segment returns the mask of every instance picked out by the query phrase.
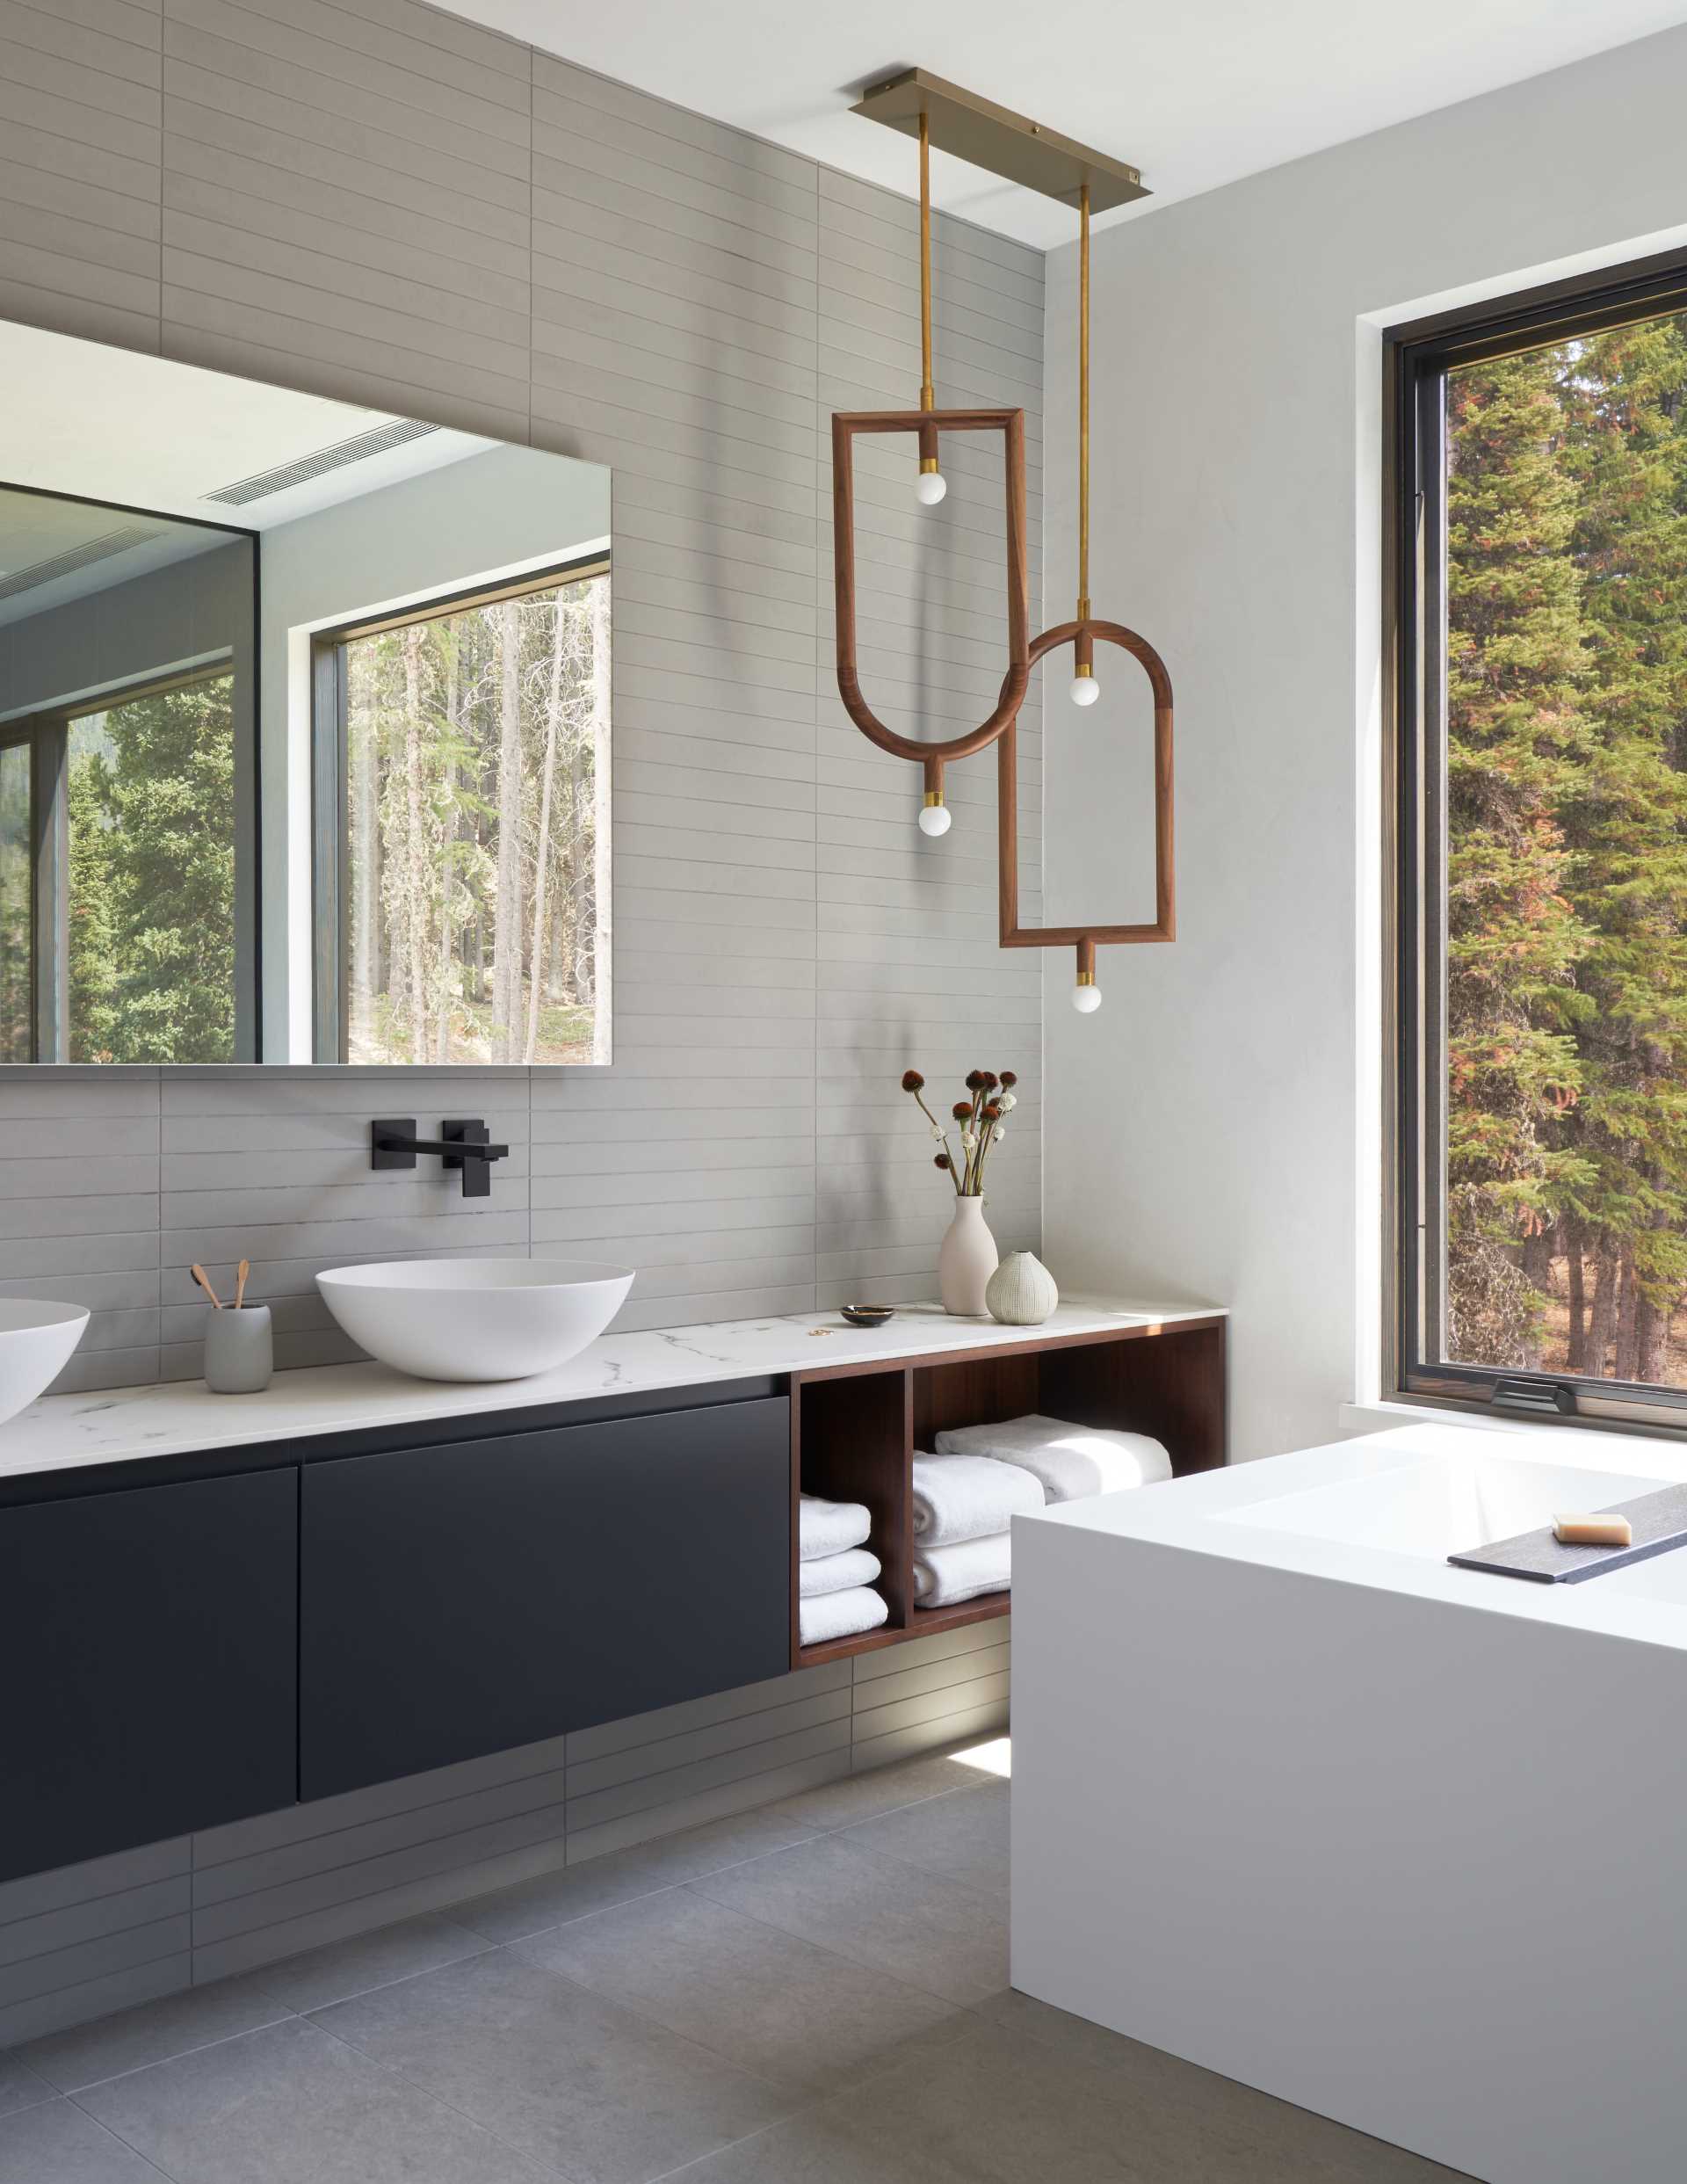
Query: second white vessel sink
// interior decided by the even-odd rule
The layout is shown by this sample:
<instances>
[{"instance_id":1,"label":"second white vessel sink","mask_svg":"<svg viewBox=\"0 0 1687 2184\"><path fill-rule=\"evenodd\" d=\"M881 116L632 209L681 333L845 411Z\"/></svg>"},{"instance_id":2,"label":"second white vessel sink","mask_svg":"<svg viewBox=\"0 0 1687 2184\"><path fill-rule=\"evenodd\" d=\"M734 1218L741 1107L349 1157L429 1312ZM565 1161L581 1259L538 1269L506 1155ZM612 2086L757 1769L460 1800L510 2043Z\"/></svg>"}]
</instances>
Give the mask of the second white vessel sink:
<instances>
[{"instance_id":1,"label":"second white vessel sink","mask_svg":"<svg viewBox=\"0 0 1687 2184\"><path fill-rule=\"evenodd\" d=\"M11 1419L37 1398L68 1361L90 1323L90 1310L78 1305L0 1297L0 1421Z\"/></svg>"},{"instance_id":2,"label":"second white vessel sink","mask_svg":"<svg viewBox=\"0 0 1687 2184\"><path fill-rule=\"evenodd\" d=\"M374 1358L415 1377L445 1382L500 1381L526 1377L566 1363L604 1331L626 1297L634 1278L632 1270L598 1264L514 1259L395 1261L326 1270L316 1276L318 1289L339 1326Z\"/></svg>"}]
</instances>

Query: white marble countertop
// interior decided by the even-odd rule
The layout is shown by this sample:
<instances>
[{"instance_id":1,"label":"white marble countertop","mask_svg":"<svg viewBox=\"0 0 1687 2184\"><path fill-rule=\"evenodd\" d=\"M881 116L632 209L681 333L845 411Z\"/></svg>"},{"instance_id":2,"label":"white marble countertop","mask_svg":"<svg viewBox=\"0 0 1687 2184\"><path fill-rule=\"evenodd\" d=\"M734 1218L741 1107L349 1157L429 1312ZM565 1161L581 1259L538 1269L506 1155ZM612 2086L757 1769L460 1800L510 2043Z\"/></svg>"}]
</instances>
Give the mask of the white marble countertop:
<instances>
[{"instance_id":1,"label":"white marble countertop","mask_svg":"<svg viewBox=\"0 0 1687 2184\"><path fill-rule=\"evenodd\" d=\"M1022 1340L1213 1317L1219 1307L1160 1308L1072 1300L1037 1329L948 1317L937 1304L903 1306L885 1327L851 1329L832 1310L604 1336L566 1367L515 1382L451 1383L420 1382L373 1362L278 1372L268 1391L249 1396L213 1395L201 1382L171 1382L42 1398L0 1427L0 1477L31 1476L79 1467L543 1406L878 1360L888 1362L948 1351L996 1346Z\"/></svg>"}]
</instances>

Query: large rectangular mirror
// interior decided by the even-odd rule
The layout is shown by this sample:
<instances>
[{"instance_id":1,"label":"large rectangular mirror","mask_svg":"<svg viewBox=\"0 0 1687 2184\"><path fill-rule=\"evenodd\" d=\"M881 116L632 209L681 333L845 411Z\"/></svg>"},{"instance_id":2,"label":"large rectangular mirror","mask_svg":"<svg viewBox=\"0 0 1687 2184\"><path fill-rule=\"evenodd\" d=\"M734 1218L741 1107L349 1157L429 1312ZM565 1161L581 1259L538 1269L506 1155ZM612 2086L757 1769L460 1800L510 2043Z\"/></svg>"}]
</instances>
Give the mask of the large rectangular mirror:
<instances>
[{"instance_id":1,"label":"large rectangular mirror","mask_svg":"<svg viewBox=\"0 0 1687 2184\"><path fill-rule=\"evenodd\" d=\"M0 323L0 1063L577 1063L609 1060L611 478L604 468L32 329Z\"/></svg>"}]
</instances>

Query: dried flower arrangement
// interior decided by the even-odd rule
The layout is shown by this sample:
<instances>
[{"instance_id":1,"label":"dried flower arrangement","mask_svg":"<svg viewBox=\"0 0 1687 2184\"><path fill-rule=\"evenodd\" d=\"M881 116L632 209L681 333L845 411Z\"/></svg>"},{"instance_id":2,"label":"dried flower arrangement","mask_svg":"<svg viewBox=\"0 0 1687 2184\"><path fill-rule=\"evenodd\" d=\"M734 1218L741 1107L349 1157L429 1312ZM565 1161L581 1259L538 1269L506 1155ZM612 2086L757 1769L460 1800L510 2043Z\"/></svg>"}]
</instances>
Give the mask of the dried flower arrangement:
<instances>
[{"instance_id":1,"label":"dried flower arrangement","mask_svg":"<svg viewBox=\"0 0 1687 2184\"><path fill-rule=\"evenodd\" d=\"M934 1165L949 1174L957 1197L981 1195L988 1152L1005 1136L1005 1119L1017 1103L1012 1088L1018 1079L1013 1071L972 1070L964 1080L969 1099L954 1103L951 1117L959 1128L962 1158L958 1165L950 1148L947 1132L932 1114L923 1096L926 1080L911 1068L902 1075L901 1088L914 1098L930 1127L931 1136L944 1149L934 1157Z\"/></svg>"}]
</instances>

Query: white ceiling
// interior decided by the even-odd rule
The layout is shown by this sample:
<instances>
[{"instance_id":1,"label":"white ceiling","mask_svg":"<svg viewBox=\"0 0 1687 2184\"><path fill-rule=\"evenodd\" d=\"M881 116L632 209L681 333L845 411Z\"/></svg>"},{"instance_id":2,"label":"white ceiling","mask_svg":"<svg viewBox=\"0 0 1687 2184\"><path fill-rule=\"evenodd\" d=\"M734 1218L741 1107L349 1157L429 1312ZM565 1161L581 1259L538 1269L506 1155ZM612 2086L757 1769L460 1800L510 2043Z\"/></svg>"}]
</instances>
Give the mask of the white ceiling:
<instances>
[{"instance_id":1,"label":"white ceiling","mask_svg":"<svg viewBox=\"0 0 1687 2184\"><path fill-rule=\"evenodd\" d=\"M911 195L916 189L916 154L909 140L847 112L860 90L907 66L921 66L1141 169L1155 199L1097 221L1098 227L1686 21L1687 0L928 0L911 7L906 0L448 0L453 11L608 76ZM1045 248L1071 239L1072 214L938 155L933 161L933 198L946 209Z\"/></svg>"}]
</instances>

